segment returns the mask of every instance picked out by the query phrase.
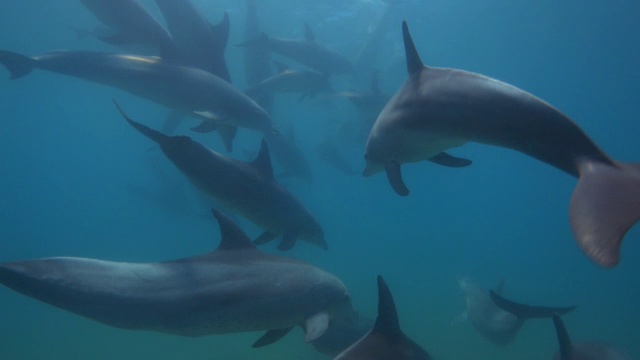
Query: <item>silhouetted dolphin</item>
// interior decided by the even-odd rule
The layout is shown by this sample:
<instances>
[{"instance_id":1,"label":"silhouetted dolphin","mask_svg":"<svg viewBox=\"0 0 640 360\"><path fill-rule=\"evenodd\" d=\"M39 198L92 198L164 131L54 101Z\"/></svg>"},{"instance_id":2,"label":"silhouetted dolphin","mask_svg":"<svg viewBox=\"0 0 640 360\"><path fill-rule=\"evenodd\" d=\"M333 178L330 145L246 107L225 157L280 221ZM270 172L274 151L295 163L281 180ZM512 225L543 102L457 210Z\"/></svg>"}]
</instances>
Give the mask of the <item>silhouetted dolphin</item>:
<instances>
[{"instance_id":1,"label":"silhouetted dolphin","mask_svg":"<svg viewBox=\"0 0 640 360\"><path fill-rule=\"evenodd\" d=\"M315 41L315 36L305 21L305 38L302 40L277 38L268 36L264 33L257 39L251 40L238 45L247 47L260 46L267 46L270 51L289 58L296 61L301 64L314 69L324 74L346 74L353 73L353 66L346 58L339 53Z\"/></svg>"},{"instance_id":2,"label":"silhouetted dolphin","mask_svg":"<svg viewBox=\"0 0 640 360\"><path fill-rule=\"evenodd\" d=\"M158 144L163 152L176 167L187 176L196 187L213 198L226 209L238 213L266 230L255 242L260 245L282 235L282 241L277 249L287 250L292 248L298 238L327 249L322 228L304 206L290 193L275 181L267 145L264 139L258 157L251 163L231 159L208 148L186 136L168 136L147 127L132 120L118 106L119 110L128 123L144 135Z\"/></svg>"},{"instance_id":3,"label":"silhouetted dolphin","mask_svg":"<svg viewBox=\"0 0 640 360\"><path fill-rule=\"evenodd\" d=\"M285 65L276 62L278 69L278 73L255 84L245 89L245 93L252 98L260 98L265 94L271 94L279 92L296 93L301 93L301 100L308 96L313 97L319 93L330 93L334 92L333 88L327 75L320 74L314 71L300 70L292 70Z\"/></svg>"},{"instance_id":4,"label":"silhouetted dolphin","mask_svg":"<svg viewBox=\"0 0 640 360\"><path fill-rule=\"evenodd\" d=\"M362 338L348 348L334 359L335 360L422 360L430 360L431 356L418 345L406 336L400 328L395 305L392 295L389 289L381 276L377 276L379 301L378 308L378 315L374 327Z\"/></svg>"},{"instance_id":5,"label":"silhouetted dolphin","mask_svg":"<svg viewBox=\"0 0 640 360\"><path fill-rule=\"evenodd\" d=\"M197 112L231 125L248 128L264 132L271 131L271 121L269 115L253 100L227 82L208 72L194 67L178 66L155 57L150 57L93 52L61 51L48 52L38 56L30 57L6 51L0 51L0 61L11 73L11 79L16 79L28 74L35 68L46 70L116 87L168 107L173 110L188 113Z\"/></svg>"},{"instance_id":6,"label":"silhouetted dolphin","mask_svg":"<svg viewBox=\"0 0 640 360\"><path fill-rule=\"evenodd\" d=\"M610 267L618 264L620 244L625 233L640 217L640 165L614 162L596 146L579 127L557 109L532 95L512 86L484 76L460 70L426 67L422 62L412 41L407 25L403 21L403 32L409 77L381 112L372 129L366 147L365 157L367 165L363 175L368 176L385 169L392 187L399 195L408 195L408 190L402 179L400 166L405 163L426 160L447 149L470 142L476 142L514 149L551 165L579 179L570 204L570 218L573 231L579 244L589 257L600 265Z\"/></svg>"},{"instance_id":7,"label":"silhouetted dolphin","mask_svg":"<svg viewBox=\"0 0 640 360\"><path fill-rule=\"evenodd\" d=\"M137 44L151 47L157 50L162 57L166 60L173 60L177 59L176 48L171 36L153 16L136 0L81 0L81 3L97 17L102 22L108 27L111 32L109 35L97 36L100 40L116 46L127 44Z\"/></svg>"},{"instance_id":8,"label":"silhouetted dolphin","mask_svg":"<svg viewBox=\"0 0 640 360\"><path fill-rule=\"evenodd\" d=\"M511 343L515 338L525 321L531 318L547 317L551 317L554 312L561 313L567 313L575 309L575 307L558 308L538 307L531 307L524 305L520 305L503 299L496 294L502 292L502 283L494 290L488 292L467 279L460 280L460 286L466 301L466 313L467 317L483 338L497 345L503 346Z\"/></svg>"},{"instance_id":9,"label":"silhouetted dolphin","mask_svg":"<svg viewBox=\"0 0 640 360\"><path fill-rule=\"evenodd\" d=\"M330 313L350 310L349 292L338 278L307 263L288 258L271 255L257 250L240 228L221 212L213 211L219 223L222 237L220 244L214 252L194 257L158 263L125 263L82 258L62 257L22 261L0 264L0 283L18 292L54 306L114 327L136 330L149 330L185 336L193 336L267 330L266 334L253 345L262 346L278 340L295 326L302 326L306 331L305 341L312 341L322 335L328 326Z\"/></svg>"},{"instance_id":10,"label":"silhouetted dolphin","mask_svg":"<svg viewBox=\"0 0 640 360\"><path fill-rule=\"evenodd\" d=\"M613 346L608 344L594 342L574 343L571 342L569 335L561 318L558 314L553 314L553 320L557 335L559 344L559 351L553 356L553 360L631 360L631 357L621 351Z\"/></svg>"},{"instance_id":11,"label":"silhouetted dolphin","mask_svg":"<svg viewBox=\"0 0 640 360\"><path fill-rule=\"evenodd\" d=\"M163 15L178 51L179 57L184 63L207 71L231 83L231 77L224 56L230 29L229 17L226 12L221 22L215 25L211 25L202 14L193 5L190 0L155 0Z\"/></svg>"},{"instance_id":12,"label":"silhouetted dolphin","mask_svg":"<svg viewBox=\"0 0 640 360\"><path fill-rule=\"evenodd\" d=\"M280 166L284 172L281 176L293 176L298 177L309 184L312 183L312 171L307 159L302 151L296 143L293 126L290 126L288 136L286 136L275 129L271 132L264 133L264 138L268 144L273 157Z\"/></svg>"}]
</instances>

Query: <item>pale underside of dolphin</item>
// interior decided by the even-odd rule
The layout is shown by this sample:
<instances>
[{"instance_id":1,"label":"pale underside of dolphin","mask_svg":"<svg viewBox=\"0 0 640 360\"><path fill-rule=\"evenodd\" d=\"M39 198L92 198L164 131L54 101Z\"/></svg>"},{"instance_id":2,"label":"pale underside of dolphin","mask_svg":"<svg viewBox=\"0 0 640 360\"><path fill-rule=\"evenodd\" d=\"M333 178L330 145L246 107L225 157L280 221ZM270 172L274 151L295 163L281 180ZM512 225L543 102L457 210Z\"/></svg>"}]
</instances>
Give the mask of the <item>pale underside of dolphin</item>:
<instances>
[{"instance_id":1,"label":"pale underside of dolphin","mask_svg":"<svg viewBox=\"0 0 640 360\"><path fill-rule=\"evenodd\" d=\"M579 179L570 203L570 220L573 232L581 248L590 258L601 266L614 267L619 261L621 241L624 235L640 218L640 165L615 162L599 149L591 139L569 118L544 101L518 88L485 76L460 70L428 67L423 64L413 43L406 24L402 24L409 77L380 113L370 133L365 154L367 165L363 175L368 176L384 170L394 190L403 197L409 192L402 178L400 168L402 164L427 160L447 149L471 142L475 142L513 149L549 164Z\"/></svg>"},{"instance_id":2,"label":"pale underside of dolphin","mask_svg":"<svg viewBox=\"0 0 640 360\"><path fill-rule=\"evenodd\" d=\"M377 280L378 284L378 315L375 323L372 329L362 338L338 355L334 360L432 360L431 356L417 344L405 335L400 327L396 308L392 295L386 283L382 277L378 276Z\"/></svg>"},{"instance_id":3,"label":"pale underside of dolphin","mask_svg":"<svg viewBox=\"0 0 640 360\"><path fill-rule=\"evenodd\" d=\"M51 305L114 327L135 330L149 330L184 336L198 336L239 332L268 331L253 346L263 346L278 340L296 326L302 326L306 332L305 341L312 341L321 336L328 326L330 313L351 310L348 291L338 278L307 263L288 258L271 255L257 250L241 229L223 214L213 211L219 223L222 237L219 247L211 253L194 257L158 263L126 263L82 258L62 257L20 261L0 264L0 283L16 291Z\"/></svg>"}]
</instances>

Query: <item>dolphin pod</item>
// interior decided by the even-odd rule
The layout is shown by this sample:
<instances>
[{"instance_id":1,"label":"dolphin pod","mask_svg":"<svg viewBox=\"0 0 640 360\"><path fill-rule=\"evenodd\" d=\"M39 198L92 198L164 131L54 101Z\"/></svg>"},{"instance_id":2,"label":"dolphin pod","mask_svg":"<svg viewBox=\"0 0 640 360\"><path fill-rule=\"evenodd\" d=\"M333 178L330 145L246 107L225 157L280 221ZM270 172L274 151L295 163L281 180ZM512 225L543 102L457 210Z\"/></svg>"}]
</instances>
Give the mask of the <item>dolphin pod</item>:
<instances>
[{"instance_id":1,"label":"dolphin pod","mask_svg":"<svg viewBox=\"0 0 640 360\"><path fill-rule=\"evenodd\" d=\"M114 327L135 330L149 330L185 336L195 336L254 331L268 331L253 346L263 346L278 340L296 326L302 326L306 333L305 342L314 341L326 331L331 314L351 310L348 290L338 278L305 262L267 254L256 249L244 232L225 215L217 211L212 211L220 226L221 237L220 246L211 253L194 257L158 263L128 263L69 257L62 257L20 261L0 264L0 283L18 292L51 305Z\"/></svg>"},{"instance_id":2,"label":"dolphin pod","mask_svg":"<svg viewBox=\"0 0 640 360\"><path fill-rule=\"evenodd\" d=\"M475 142L512 149L543 161L579 179L570 202L570 221L574 235L583 251L595 262L604 267L613 267L619 262L621 241L628 229L640 219L640 165L615 162L599 149L580 128L565 115L542 100L518 88L485 76L461 70L429 67L424 65L413 43L407 24L403 22L402 29L409 77L380 113L370 133L365 150L366 167L363 174L369 176L384 170L393 189L405 197L409 192L401 176L401 164L429 160L444 150L471 142Z\"/></svg>"}]
</instances>

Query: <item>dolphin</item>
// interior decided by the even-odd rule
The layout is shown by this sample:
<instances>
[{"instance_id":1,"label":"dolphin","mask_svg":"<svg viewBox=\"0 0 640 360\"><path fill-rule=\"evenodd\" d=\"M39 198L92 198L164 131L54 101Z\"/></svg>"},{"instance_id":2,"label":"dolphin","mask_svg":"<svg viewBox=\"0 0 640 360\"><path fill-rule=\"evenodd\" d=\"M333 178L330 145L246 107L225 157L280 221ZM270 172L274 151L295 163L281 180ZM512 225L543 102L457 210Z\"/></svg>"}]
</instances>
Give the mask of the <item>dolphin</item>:
<instances>
[{"instance_id":1,"label":"dolphin","mask_svg":"<svg viewBox=\"0 0 640 360\"><path fill-rule=\"evenodd\" d=\"M315 151L318 156L323 160L339 171L343 174L349 176L353 176L358 174L358 171L353 167L342 153L338 149L335 142L331 138L327 138L315 146Z\"/></svg>"},{"instance_id":2,"label":"dolphin","mask_svg":"<svg viewBox=\"0 0 640 360\"><path fill-rule=\"evenodd\" d=\"M159 145L166 156L194 185L226 209L239 214L266 230L263 234L256 239L256 244L264 244L282 234L282 241L277 249L288 250L294 246L298 238L319 246L324 249L328 248L322 228L305 207L289 192L274 179L267 142L263 140L259 154L251 164L229 158L208 148L186 136L168 136L149 128L130 119L116 103L124 119L138 131Z\"/></svg>"},{"instance_id":3,"label":"dolphin","mask_svg":"<svg viewBox=\"0 0 640 360\"><path fill-rule=\"evenodd\" d=\"M613 267L618 263L622 238L631 226L640 219L640 164L626 164L613 161L569 118L542 100L518 88L485 76L460 70L428 67L423 64L413 43L406 22L402 26L409 77L380 113L367 140L365 156L367 163L363 176L370 176L384 169L394 190L405 197L409 192L402 178L400 166L405 163L426 160L447 149L472 141L516 150L542 161L578 178L578 183L570 203L570 220L574 235L583 251L596 263L605 267Z\"/></svg>"},{"instance_id":4,"label":"dolphin","mask_svg":"<svg viewBox=\"0 0 640 360\"><path fill-rule=\"evenodd\" d=\"M246 47L265 46L272 52L289 58L296 61L301 64L316 70L323 74L352 74L354 71L353 67L349 60L339 53L326 47L325 45L318 43L309 25L305 21L305 36L303 40L270 37L263 32L260 37L237 45Z\"/></svg>"},{"instance_id":5,"label":"dolphin","mask_svg":"<svg viewBox=\"0 0 640 360\"><path fill-rule=\"evenodd\" d=\"M172 38L169 34L155 18L136 0L81 0L81 3L99 19L104 24L110 29L109 34L99 35L98 39L109 44L118 46L126 44L137 44L151 47L157 50L162 57L167 60L173 60L177 59L177 50Z\"/></svg>"},{"instance_id":6,"label":"dolphin","mask_svg":"<svg viewBox=\"0 0 640 360\"><path fill-rule=\"evenodd\" d=\"M275 129L271 132L265 133L264 137L276 161L284 171L284 176L295 176L308 183L312 183L313 173L305 155L296 143L293 127L294 126L290 125L288 137Z\"/></svg>"},{"instance_id":7,"label":"dolphin","mask_svg":"<svg viewBox=\"0 0 640 360\"><path fill-rule=\"evenodd\" d=\"M51 305L114 327L135 330L147 330L192 337L207 335L255 331L268 331L253 346L260 347L276 341L297 325L305 330L305 342L313 341L322 335L328 326L330 316L350 309L349 293L341 280L329 273L307 263L288 258L271 255L257 250L241 229L226 216L214 210L214 214L220 226L221 240L217 250L203 255L159 263L129 263L70 257L58 257L12 262L0 264L0 283L20 293Z\"/></svg>"},{"instance_id":8,"label":"dolphin","mask_svg":"<svg viewBox=\"0 0 640 360\"><path fill-rule=\"evenodd\" d=\"M202 69L211 73L230 83L231 78L224 55L230 30L230 23L229 16L225 13L223 19L217 25L211 25L206 19L201 12L197 10L189 0L156 0L156 4L162 13L178 50L180 58L185 64Z\"/></svg>"},{"instance_id":9,"label":"dolphin","mask_svg":"<svg viewBox=\"0 0 640 360\"><path fill-rule=\"evenodd\" d=\"M351 314L347 314L344 316L335 316L330 319L329 325L325 333L311 343L315 350L326 355L334 357L342 352L351 345L367 334L374 324L374 320Z\"/></svg>"},{"instance_id":10,"label":"dolphin","mask_svg":"<svg viewBox=\"0 0 640 360\"><path fill-rule=\"evenodd\" d=\"M533 307L514 303L504 299L497 294L502 292L503 283L501 282L495 289L488 292L466 278L460 281L461 289L465 297L466 305L466 315L472 324L482 337L496 345L503 346L510 344L514 339L526 320L531 318L552 317L553 313L560 313L565 314L575 309L575 306L559 308L541 307Z\"/></svg>"},{"instance_id":11,"label":"dolphin","mask_svg":"<svg viewBox=\"0 0 640 360\"><path fill-rule=\"evenodd\" d=\"M336 360L387 360L391 359L398 360L432 360L431 356L417 344L406 336L401 330L394 301L391 293L383 278L379 276L377 277L378 287L378 315L375 323L373 327L366 335L333 359Z\"/></svg>"},{"instance_id":12,"label":"dolphin","mask_svg":"<svg viewBox=\"0 0 640 360\"><path fill-rule=\"evenodd\" d=\"M553 360L631 360L631 357L613 346L608 344L594 342L576 343L571 342L569 335L561 318L558 314L553 314L553 321L556 331L560 350L553 355Z\"/></svg>"},{"instance_id":13,"label":"dolphin","mask_svg":"<svg viewBox=\"0 0 640 360\"><path fill-rule=\"evenodd\" d=\"M279 71L278 73L255 84L244 90L251 98L259 98L265 94L272 94L277 92L302 93L300 100L308 96L313 97L319 93L333 93L334 91L327 75L320 74L314 71L300 70L293 70L281 63L276 62Z\"/></svg>"},{"instance_id":14,"label":"dolphin","mask_svg":"<svg viewBox=\"0 0 640 360\"><path fill-rule=\"evenodd\" d=\"M271 52L266 44L256 44L253 46L245 46L243 53L245 80L248 86L252 86L269 77L273 74L271 66ZM261 35L259 18L257 12L257 0L245 0L245 10L244 39L253 39L257 38ZM260 96L253 99L269 112L273 108L273 96L270 94L259 94Z\"/></svg>"},{"instance_id":15,"label":"dolphin","mask_svg":"<svg viewBox=\"0 0 640 360\"><path fill-rule=\"evenodd\" d=\"M0 62L11 72L11 79L16 79L27 75L35 68L71 76L121 89L152 101L178 112L205 114L204 118L211 118L227 124L265 132L271 131L271 119L264 109L243 93L224 80L203 70L193 67L179 66L155 57L116 54L80 51L53 51L33 57L29 57L0 49Z\"/></svg>"}]
</instances>

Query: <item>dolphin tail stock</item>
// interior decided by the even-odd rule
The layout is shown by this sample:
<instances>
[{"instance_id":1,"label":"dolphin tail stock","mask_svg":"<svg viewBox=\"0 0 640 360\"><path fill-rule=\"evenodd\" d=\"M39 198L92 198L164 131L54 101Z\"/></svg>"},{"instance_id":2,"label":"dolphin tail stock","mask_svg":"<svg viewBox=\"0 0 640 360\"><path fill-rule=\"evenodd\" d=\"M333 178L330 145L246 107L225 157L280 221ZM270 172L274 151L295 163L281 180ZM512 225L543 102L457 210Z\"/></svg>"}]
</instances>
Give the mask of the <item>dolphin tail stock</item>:
<instances>
[{"instance_id":1,"label":"dolphin tail stock","mask_svg":"<svg viewBox=\"0 0 640 360\"><path fill-rule=\"evenodd\" d=\"M640 218L640 164L616 163L612 165L589 159L578 162L579 179L570 202L570 221L574 235L580 247L594 262L603 267L614 267L619 262L621 242L625 234Z\"/></svg>"},{"instance_id":2,"label":"dolphin tail stock","mask_svg":"<svg viewBox=\"0 0 640 360\"><path fill-rule=\"evenodd\" d=\"M569 360L573 359L573 347L569 335L561 318L557 313L553 313L553 321L557 336L560 350L561 360Z\"/></svg>"},{"instance_id":3,"label":"dolphin tail stock","mask_svg":"<svg viewBox=\"0 0 640 360\"><path fill-rule=\"evenodd\" d=\"M155 142L161 144L170 138L170 137L159 132L134 121L128 116L114 99L113 100L114 104L118 110L128 123L141 133L149 138Z\"/></svg>"},{"instance_id":4,"label":"dolphin tail stock","mask_svg":"<svg viewBox=\"0 0 640 360\"><path fill-rule=\"evenodd\" d=\"M494 291L490 289L490 296L492 300L499 308L512 314L522 321L532 318L551 318L555 312L555 314L563 315L575 310L578 306L559 307L532 306L515 302L507 299L499 295Z\"/></svg>"},{"instance_id":5,"label":"dolphin tail stock","mask_svg":"<svg viewBox=\"0 0 640 360\"><path fill-rule=\"evenodd\" d=\"M0 50L0 63L5 66L10 73L10 79L17 79L27 75L36 67L37 60L24 55L4 50Z\"/></svg>"}]
</instances>

